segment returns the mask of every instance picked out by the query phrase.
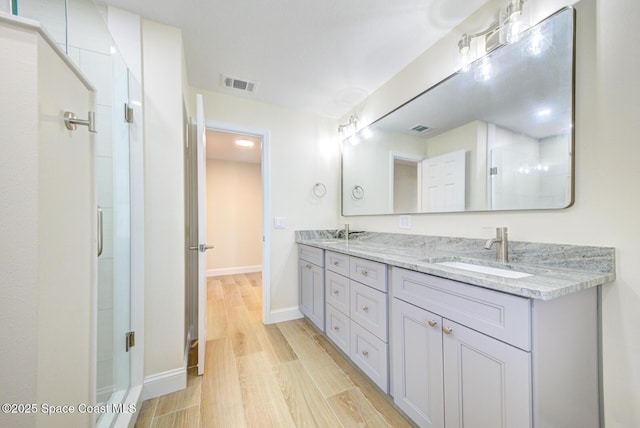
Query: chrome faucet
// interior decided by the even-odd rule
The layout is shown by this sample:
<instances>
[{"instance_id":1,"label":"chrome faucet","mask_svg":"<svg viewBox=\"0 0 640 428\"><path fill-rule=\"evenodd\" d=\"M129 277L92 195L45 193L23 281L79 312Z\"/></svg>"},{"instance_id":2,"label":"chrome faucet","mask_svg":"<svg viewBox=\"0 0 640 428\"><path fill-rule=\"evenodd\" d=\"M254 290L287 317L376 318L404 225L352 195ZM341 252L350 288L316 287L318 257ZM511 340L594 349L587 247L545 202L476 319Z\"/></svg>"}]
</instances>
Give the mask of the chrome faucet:
<instances>
[{"instance_id":1,"label":"chrome faucet","mask_svg":"<svg viewBox=\"0 0 640 428\"><path fill-rule=\"evenodd\" d=\"M344 227L344 229L340 229L336 231L336 237L338 238L343 237L347 242L349 237L350 232L350 228L348 223L346 223Z\"/></svg>"},{"instance_id":2,"label":"chrome faucet","mask_svg":"<svg viewBox=\"0 0 640 428\"><path fill-rule=\"evenodd\" d=\"M508 232L507 227L496 227L496 237L491 239L487 240L485 244L485 249L490 250L495 243L496 249L496 261L504 263L508 263Z\"/></svg>"}]
</instances>

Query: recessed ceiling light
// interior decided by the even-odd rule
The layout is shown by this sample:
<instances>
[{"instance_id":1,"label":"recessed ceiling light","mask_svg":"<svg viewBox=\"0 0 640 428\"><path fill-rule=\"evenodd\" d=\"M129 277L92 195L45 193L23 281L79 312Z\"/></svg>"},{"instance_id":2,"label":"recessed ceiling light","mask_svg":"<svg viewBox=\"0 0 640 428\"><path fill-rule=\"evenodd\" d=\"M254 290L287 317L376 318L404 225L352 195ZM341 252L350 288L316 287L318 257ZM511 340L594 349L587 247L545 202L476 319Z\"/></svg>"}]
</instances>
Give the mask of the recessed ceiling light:
<instances>
[{"instance_id":1,"label":"recessed ceiling light","mask_svg":"<svg viewBox=\"0 0 640 428\"><path fill-rule=\"evenodd\" d=\"M246 147L248 148L253 147L255 143L254 142L249 140L239 139L240 140L235 140L235 144L242 147Z\"/></svg>"}]
</instances>

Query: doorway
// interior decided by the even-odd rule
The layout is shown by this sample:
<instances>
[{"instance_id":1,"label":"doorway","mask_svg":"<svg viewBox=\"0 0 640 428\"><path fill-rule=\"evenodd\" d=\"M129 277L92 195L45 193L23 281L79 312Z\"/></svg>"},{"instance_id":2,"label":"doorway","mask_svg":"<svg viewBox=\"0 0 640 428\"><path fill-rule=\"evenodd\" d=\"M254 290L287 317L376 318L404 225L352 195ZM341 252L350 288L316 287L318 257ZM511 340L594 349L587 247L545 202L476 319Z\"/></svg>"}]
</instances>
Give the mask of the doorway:
<instances>
[{"instance_id":1,"label":"doorway","mask_svg":"<svg viewBox=\"0 0 640 428\"><path fill-rule=\"evenodd\" d=\"M269 253L270 237L269 217L270 213L269 176L269 131L225 123L206 121L207 137L207 242L212 243L216 248L207 255L207 276L233 275L244 274L253 276L261 274L262 294L262 322L268 325L270 310L270 257Z\"/></svg>"}]
</instances>

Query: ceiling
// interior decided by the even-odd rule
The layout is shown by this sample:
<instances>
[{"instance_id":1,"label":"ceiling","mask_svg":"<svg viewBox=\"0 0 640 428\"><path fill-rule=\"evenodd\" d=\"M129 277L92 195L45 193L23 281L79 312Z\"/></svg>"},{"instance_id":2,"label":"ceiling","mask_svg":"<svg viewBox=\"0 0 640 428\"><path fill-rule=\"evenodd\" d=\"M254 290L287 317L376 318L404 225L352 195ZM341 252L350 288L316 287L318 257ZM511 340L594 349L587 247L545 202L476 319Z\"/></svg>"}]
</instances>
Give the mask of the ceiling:
<instances>
[{"instance_id":1,"label":"ceiling","mask_svg":"<svg viewBox=\"0 0 640 428\"><path fill-rule=\"evenodd\" d=\"M182 29L190 86L250 98L258 101L336 118L341 117L412 61L440 38L488 0L281 0L274 2L255 0L184 0L180 1L136 0L96 0L138 14L146 18ZM257 83L255 93L248 94L221 86L223 74Z\"/></svg>"}]
</instances>

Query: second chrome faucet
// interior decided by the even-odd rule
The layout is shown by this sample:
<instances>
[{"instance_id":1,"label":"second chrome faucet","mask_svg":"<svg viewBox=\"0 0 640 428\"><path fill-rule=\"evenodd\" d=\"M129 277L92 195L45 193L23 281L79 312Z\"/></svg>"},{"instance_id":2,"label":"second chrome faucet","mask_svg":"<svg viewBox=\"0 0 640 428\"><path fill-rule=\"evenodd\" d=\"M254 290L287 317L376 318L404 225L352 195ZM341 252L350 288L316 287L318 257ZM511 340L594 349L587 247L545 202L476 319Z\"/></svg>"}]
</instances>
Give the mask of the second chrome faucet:
<instances>
[{"instance_id":1,"label":"second chrome faucet","mask_svg":"<svg viewBox=\"0 0 640 428\"><path fill-rule=\"evenodd\" d=\"M491 239L487 240L485 244L485 249L490 250L493 245L497 246L496 247L496 261L503 263L508 263L508 231L507 227L496 227L496 237Z\"/></svg>"}]
</instances>

